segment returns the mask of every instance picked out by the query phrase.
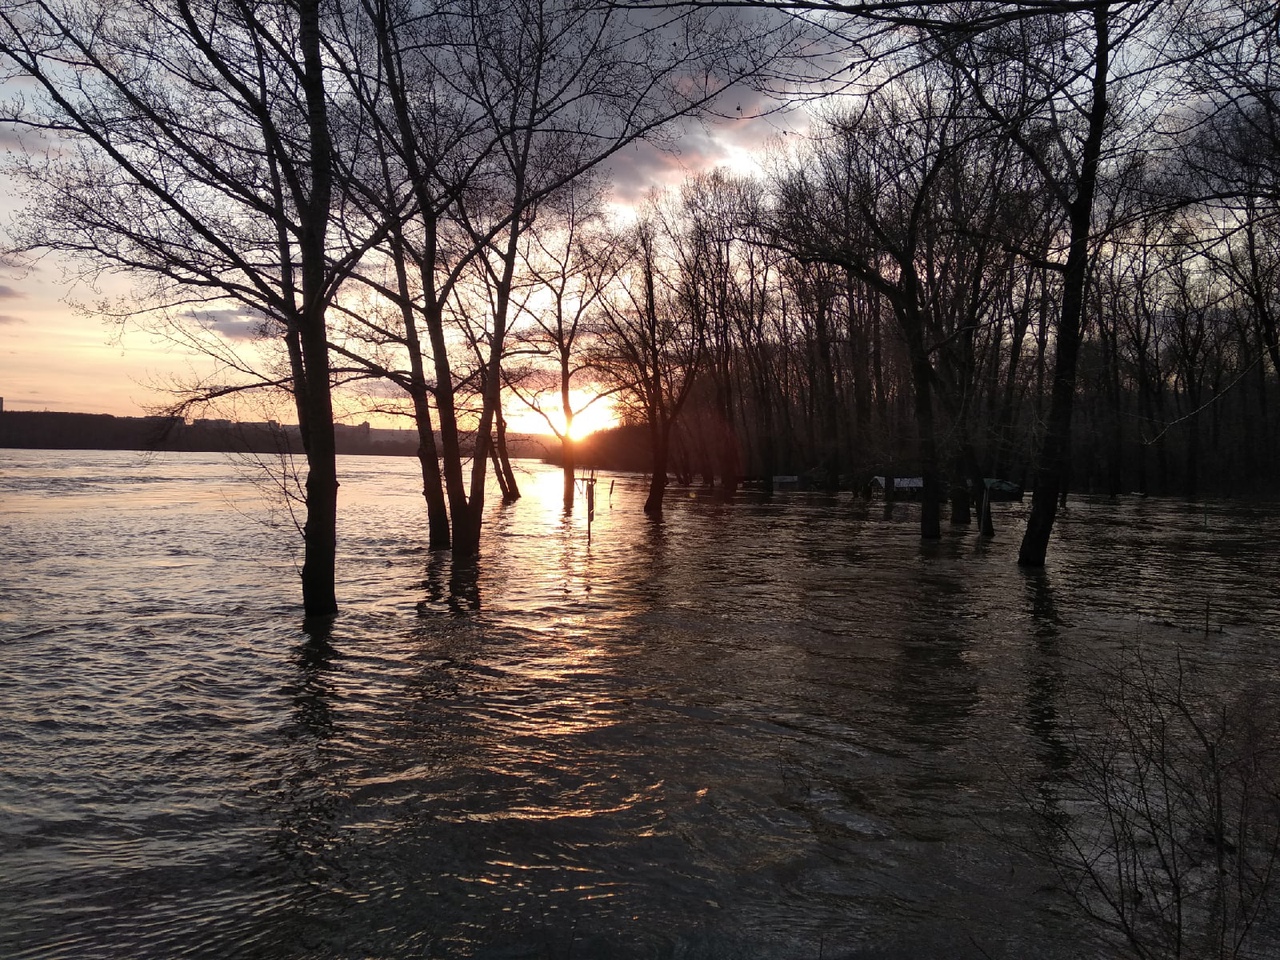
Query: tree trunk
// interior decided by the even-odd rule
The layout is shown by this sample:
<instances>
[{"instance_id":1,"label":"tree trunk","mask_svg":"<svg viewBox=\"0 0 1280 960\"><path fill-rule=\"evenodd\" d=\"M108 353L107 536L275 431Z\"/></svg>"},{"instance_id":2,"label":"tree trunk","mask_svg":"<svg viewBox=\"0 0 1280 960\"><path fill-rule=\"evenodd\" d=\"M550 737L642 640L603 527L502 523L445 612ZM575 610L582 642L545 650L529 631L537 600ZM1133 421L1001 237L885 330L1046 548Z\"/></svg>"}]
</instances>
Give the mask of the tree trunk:
<instances>
[{"instance_id":1,"label":"tree trunk","mask_svg":"<svg viewBox=\"0 0 1280 960\"><path fill-rule=\"evenodd\" d=\"M870 340L867 329L866 317L868 306L863 298L875 296L856 283L852 272L846 270L845 285L847 308L847 327L852 363L854 420L853 443L865 451L869 445L871 429L872 405L872 365ZM865 454L859 464L865 466Z\"/></svg>"},{"instance_id":2,"label":"tree trunk","mask_svg":"<svg viewBox=\"0 0 1280 960\"><path fill-rule=\"evenodd\" d=\"M1063 284L1063 300L1056 340L1057 352L1049 412L1037 469L1031 509L1017 559L1020 566L1043 567L1061 493L1065 493L1064 481L1069 465L1072 415L1088 267L1088 254L1094 201L1107 109L1107 88L1109 65L1108 13L1104 4L1093 11L1096 41L1093 92L1088 131L1081 159L1080 176L1074 201L1069 205L1070 243Z\"/></svg>"},{"instance_id":3,"label":"tree trunk","mask_svg":"<svg viewBox=\"0 0 1280 960\"><path fill-rule=\"evenodd\" d=\"M574 442L567 432L561 438L561 460L563 480L563 506L566 511L571 511L574 505L575 491L576 455Z\"/></svg>"},{"instance_id":4,"label":"tree trunk","mask_svg":"<svg viewBox=\"0 0 1280 960\"><path fill-rule=\"evenodd\" d=\"M422 251L417 265L424 309L423 317L431 350L435 379L435 393L441 441L439 453L450 531L447 541L451 544L455 558L467 559L475 554L469 538L470 516L462 472L462 463L453 378L444 329L444 319L436 277L439 254L438 241L439 219L428 173L419 166L415 126L410 112L408 90L396 69L401 60L390 42L391 36L384 25L377 38L383 65L392 69L392 81L389 85L402 157L418 204L422 233ZM416 327L410 323L407 328L414 340L419 336ZM431 543L441 542L433 532ZM415 352L420 366L421 350Z\"/></svg>"},{"instance_id":5,"label":"tree trunk","mask_svg":"<svg viewBox=\"0 0 1280 960\"><path fill-rule=\"evenodd\" d=\"M941 495L939 480L932 392L933 373L923 343L923 324L918 318L904 319L903 328L907 336L912 366L919 461L922 474L921 507L921 538L931 540L941 539L940 510Z\"/></svg>"},{"instance_id":6,"label":"tree trunk","mask_svg":"<svg viewBox=\"0 0 1280 960\"><path fill-rule=\"evenodd\" d=\"M1088 221L1078 224L1081 217L1073 213L1071 245L1064 277L1063 306L1057 334L1057 354L1047 423L1035 475L1031 509L1019 552L1018 562L1020 566L1043 567L1060 497L1065 496L1065 481L1069 468L1071 428L1085 276L1087 265Z\"/></svg>"},{"instance_id":7,"label":"tree trunk","mask_svg":"<svg viewBox=\"0 0 1280 960\"><path fill-rule=\"evenodd\" d=\"M455 559L471 559L479 547L472 535L472 526L462 466L461 445L457 424L456 401L441 312L432 285L429 289L427 307L429 312L427 318L436 375L436 394L440 425L442 466L450 517L452 550Z\"/></svg>"},{"instance_id":8,"label":"tree trunk","mask_svg":"<svg viewBox=\"0 0 1280 960\"><path fill-rule=\"evenodd\" d=\"M1188 438L1186 453L1186 476L1184 484L1187 499L1193 500L1198 499L1200 491L1199 486L1200 460L1200 427L1198 414L1192 414L1187 422ZM1197 390L1190 401L1196 405L1191 408L1195 411L1199 406L1199 391Z\"/></svg>"},{"instance_id":9,"label":"tree trunk","mask_svg":"<svg viewBox=\"0 0 1280 960\"><path fill-rule=\"evenodd\" d=\"M495 469L501 474L501 485L505 502L514 502L521 497L518 483L511 464L506 441L506 422L500 411L496 414L496 426L495 449L496 454Z\"/></svg>"},{"instance_id":10,"label":"tree trunk","mask_svg":"<svg viewBox=\"0 0 1280 960\"><path fill-rule=\"evenodd\" d=\"M338 483L331 397L329 392L327 342L322 333L318 338L312 333L303 335L304 354L307 358L309 423L305 447L308 469L305 483L307 514L304 530L304 558L301 575L304 613L309 618L333 616L337 611L335 582L337 501ZM322 377L323 385L314 382Z\"/></svg>"},{"instance_id":11,"label":"tree trunk","mask_svg":"<svg viewBox=\"0 0 1280 960\"><path fill-rule=\"evenodd\" d=\"M490 456L494 469L494 474L503 502L506 503L514 502L511 497L509 489L506 482L506 478L500 464L496 445L490 443Z\"/></svg>"},{"instance_id":12,"label":"tree trunk","mask_svg":"<svg viewBox=\"0 0 1280 960\"><path fill-rule=\"evenodd\" d=\"M450 547L449 519L428 397L429 393L421 344L407 273L408 252L399 223L393 223L391 229L394 254L393 259L410 368L408 391L413 405L415 423L419 440L418 455L423 483L422 489L428 516L428 548L434 550Z\"/></svg>"},{"instance_id":13,"label":"tree trunk","mask_svg":"<svg viewBox=\"0 0 1280 960\"><path fill-rule=\"evenodd\" d=\"M648 494L644 506L644 514L654 517L661 517L663 510L663 501L667 478L670 434L664 425L659 423L651 423L650 432L652 463L652 474Z\"/></svg>"},{"instance_id":14,"label":"tree trunk","mask_svg":"<svg viewBox=\"0 0 1280 960\"><path fill-rule=\"evenodd\" d=\"M727 502L732 500L737 490L741 474L740 443L731 418L731 412L727 416L722 412L716 416L719 452L719 468L721 480L720 497Z\"/></svg>"},{"instance_id":15,"label":"tree trunk","mask_svg":"<svg viewBox=\"0 0 1280 960\"><path fill-rule=\"evenodd\" d=\"M422 393L413 397L415 416L419 439L418 455L423 481L423 493L428 515L429 550L448 549L450 545L449 519L436 444L425 388Z\"/></svg>"},{"instance_id":16,"label":"tree trunk","mask_svg":"<svg viewBox=\"0 0 1280 960\"><path fill-rule=\"evenodd\" d=\"M305 404L307 409L306 452L309 472L306 479L307 517L304 529L304 560L301 574L304 611L308 618L333 616L337 611L335 583L337 500L338 485L326 317L326 237L332 188L331 151L320 44L320 14L318 0L300 0L299 9L299 39L305 68L301 80L307 101L311 190L308 206L299 212L302 286L302 309L298 329L305 375Z\"/></svg>"}]
</instances>

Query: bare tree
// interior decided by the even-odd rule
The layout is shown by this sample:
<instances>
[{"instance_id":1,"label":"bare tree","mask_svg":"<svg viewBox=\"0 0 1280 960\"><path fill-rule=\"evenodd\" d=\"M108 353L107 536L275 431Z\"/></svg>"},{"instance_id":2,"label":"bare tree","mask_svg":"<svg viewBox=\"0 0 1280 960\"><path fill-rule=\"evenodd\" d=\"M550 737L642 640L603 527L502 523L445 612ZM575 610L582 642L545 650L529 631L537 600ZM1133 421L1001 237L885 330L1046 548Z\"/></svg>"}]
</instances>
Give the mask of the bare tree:
<instances>
[{"instance_id":1,"label":"bare tree","mask_svg":"<svg viewBox=\"0 0 1280 960\"><path fill-rule=\"evenodd\" d=\"M650 437L651 481L643 511L650 516L661 517L674 431L706 358L706 317L688 288L688 277L682 274L672 248L679 240L671 234L672 222L653 204L632 230L625 253L627 265L611 297L603 301L604 313L596 364L631 403L634 417L646 425Z\"/></svg>"},{"instance_id":2,"label":"bare tree","mask_svg":"<svg viewBox=\"0 0 1280 960\"><path fill-rule=\"evenodd\" d=\"M34 94L9 101L3 118L47 144L43 153L31 139L16 168L29 193L20 239L25 247L57 250L85 258L88 266L148 278L144 308L165 308L190 314L205 310L236 310L283 341L290 365L286 377L257 373L249 379L196 391L199 397L252 387L283 387L292 393L308 461L302 597L307 616L328 616L336 611L335 580L337 481L326 321L328 307L351 256L331 247L332 161L329 78L321 51L321 9L315 0L286 5L244 0L209 8L182 0L67 0L19 0L0 9L0 55L5 79Z\"/></svg>"},{"instance_id":3,"label":"bare tree","mask_svg":"<svg viewBox=\"0 0 1280 960\"><path fill-rule=\"evenodd\" d=\"M1000 159L983 123L974 124L965 111L966 89L945 72L921 68L881 91L868 94L861 110L832 117L808 153L797 159L781 186L778 204L778 242L792 249L798 258L835 264L890 305L907 352L916 426L917 463L923 476L921 535L929 540L940 536L940 418L945 412L959 431L967 476L982 478L967 432L968 398L975 386L978 333L994 291L993 275L987 268L1003 211L1002 188L1008 188L1008 163Z\"/></svg>"},{"instance_id":4,"label":"bare tree","mask_svg":"<svg viewBox=\"0 0 1280 960\"><path fill-rule=\"evenodd\" d=\"M1258 683L1239 687L1228 696L1209 695L1204 670L1181 659L1163 665L1139 651L1101 668L1074 696L1075 711L1066 736L1072 762L1059 783L1046 784L1037 796L1026 798L1041 826L1039 852L1057 872L1066 894L1133 956L1147 960L1182 958L1258 958L1274 955L1280 935L1270 911L1275 900L1280 856L1280 757L1276 753L1277 707L1271 692Z\"/></svg>"},{"instance_id":5,"label":"bare tree","mask_svg":"<svg viewBox=\"0 0 1280 960\"><path fill-rule=\"evenodd\" d=\"M1132 110L1139 101L1138 89L1169 61L1158 38L1163 25L1156 15L1177 15L1159 4L1099 2L1074 6L1009 4L1007 21L974 34L961 28L962 8L954 8L957 20L928 45L957 70L977 104L1040 173L1040 186L1051 195L1067 220L1061 259L1056 262L1062 278L1062 300L1054 332L1054 369L1050 401L1036 466L1032 506L1019 553L1020 565L1043 566L1059 500L1065 496L1071 451L1071 425L1076 389L1076 372L1085 319L1085 298L1092 245L1100 234L1095 208L1101 177L1132 160L1135 135L1144 129L1131 123L1123 142L1116 137L1122 108Z\"/></svg>"},{"instance_id":6,"label":"bare tree","mask_svg":"<svg viewBox=\"0 0 1280 960\"><path fill-rule=\"evenodd\" d=\"M1280 311L1276 291L1277 235L1280 231L1280 25L1274 4L1256 0L1225 0L1215 5L1216 17L1187 18L1179 30L1189 86L1198 99L1182 139L1185 148L1178 153L1174 197L1200 210L1197 235L1212 241L1206 252L1248 298L1274 371L1280 374Z\"/></svg>"},{"instance_id":7,"label":"bare tree","mask_svg":"<svg viewBox=\"0 0 1280 960\"><path fill-rule=\"evenodd\" d=\"M782 256L765 242L765 189L761 183L718 170L690 178L681 189L682 234L676 250L692 298L706 327L705 401L697 404L701 428L699 444L707 455L709 470L719 475L721 497L731 499L743 475L745 446L772 420L772 391L755 391L753 416L747 416L747 366L768 346L763 328L776 301L777 265Z\"/></svg>"},{"instance_id":8,"label":"bare tree","mask_svg":"<svg viewBox=\"0 0 1280 960\"><path fill-rule=\"evenodd\" d=\"M377 14L378 83L367 88L369 105L380 104L386 140L395 150L393 182L385 208L402 218L403 254L413 257L413 326L430 360L441 444L440 453L455 555L472 556L479 548L489 450L500 424L504 357L524 236L551 198L627 144L641 138L657 138L670 120L703 111L726 87L758 73L787 42L792 31L775 29L768 19L738 18L724 12L658 12L606 3L505 3L471 0L424 4L411 0L365 0ZM470 381L481 400L475 419L476 448L467 479L460 436L467 417L456 396L469 381L454 366L454 356L472 356L479 346L482 369ZM451 314L467 318L466 328L450 322Z\"/></svg>"},{"instance_id":9,"label":"bare tree","mask_svg":"<svg viewBox=\"0 0 1280 960\"><path fill-rule=\"evenodd\" d=\"M524 405L541 416L560 444L559 458L563 476L563 503L566 510L572 509L575 491L575 417L611 395L602 384L583 405L575 401L575 391L594 382L595 376L590 356L601 300L620 267L611 238L595 223L590 201L569 190L559 208L527 235L528 245L522 252L523 270L530 281L517 307L520 323L515 327L504 373L508 388ZM558 397L558 407L545 402L549 392Z\"/></svg>"}]
</instances>

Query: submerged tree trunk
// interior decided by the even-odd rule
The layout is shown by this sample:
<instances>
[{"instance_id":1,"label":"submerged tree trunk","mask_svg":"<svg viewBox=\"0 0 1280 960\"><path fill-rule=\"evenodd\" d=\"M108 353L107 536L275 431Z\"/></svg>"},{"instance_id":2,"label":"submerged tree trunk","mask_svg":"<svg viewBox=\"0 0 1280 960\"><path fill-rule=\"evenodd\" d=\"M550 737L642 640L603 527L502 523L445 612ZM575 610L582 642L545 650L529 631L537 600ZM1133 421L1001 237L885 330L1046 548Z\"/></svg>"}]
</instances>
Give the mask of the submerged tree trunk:
<instances>
[{"instance_id":1,"label":"submerged tree trunk","mask_svg":"<svg viewBox=\"0 0 1280 960\"><path fill-rule=\"evenodd\" d=\"M1035 472L1032 505L1019 552L1018 562L1020 566L1040 567L1044 565L1048 546L1060 499L1066 495L1065 485L1069 471L1071 429L1085 277L1087 267L1088 211L1082 217L1074 211L1071 246L1064 278L1063 305L1057 333L1057 355L1046 428ZM1077 228L1080 218L1084 222Z\"/></svg>"},{"instance_id":2,"label":"submerged tree trunk","mask_svg":"<svg viewBox=\"0 0 1280 960\"><path fill-rule=\"evenodd\" d=\"M308 617L328 617L337 613L335 582L338 479L326 317L327 299L326 237L332 192L331 145L321 53L319 0L301 0L298 5L299 39L304 68L300 81L306 98L311 188L306 207L299 211L302 294L302 311L297 323L306 381L304 399L307 410L306 451L308 470L306 482L307 516L304 531L304 561L301 575L304 610Z\"/></svg>"},{"instance_id":3,"label":"submerged tree trunk","mask_svg":"<svg viewBox=\"0 0 1280 960\"><path fill-rule=\"evenodd\" d=\"M922 473L921 510L921 521L920 534L923 539L934 540L941 538L941 494L939 481L932 404L932 394L927 373L922 376L918 371L916 378L915 389L917 425L919 432L919 454Z\"/></svg>"},{"instance_id":4,"label":"submerged tree trunk","mask_svg":"<svg viewBox=\"0 0 1280 960\"><path fill-rule=\"evenodd\" d=\"M566 511L571 511L574 505L575 491L576 456L575 444L566 427L566 433L561 436L561 463L563 483L562 491L563 499L563 506Z\"/></svg>"},{"instance_id":5,"label":"submerged tree trunk","mask_svg":"<svg viewBox=\"0 0 1280 960\"><path fill-rule=\"evenodd\" d=\"M731 501L737 490L741 474L740 442L732 420L731 415L725 416L722 409L716 417L716 423L718 442L718 467L721 480L720 497L726 502Z\"/></svg>"},{"instance_id":6,"label":"submerged tree trunk","mask_svg":"<svg viewBox=\"0 0 1280 960\"><path fill-rule=\"evenodd\" d=\"M966 492L973 507L977 509L979 516L979 535L989 538L995 534L991 511L991 503L983 469L975 452L973 443L970 441L965 443L958 465L960 475L968 478L968 488Z\"/></svg>"},{"instance_id":7,"label":"submerged tree trunk","mask_svg":"<svg viewBox=\"0 0 1280 960\"><path fill-rule=\"evenodd\" d=\"M904 305L899 307L897 313L910 353L918 442L918 455L922 476L920 533L923 539L932 540L941 538L941 503L932 384L934 375L924 343L924 324L916 305L916 290L918 285L914 273L904 270L903 282L909 292Z\"/></svg>"},{"instance_id":8,"label":"submerged tree trunk","mask_svg":"<svg viewBox=\"0 0 1280 960\"><path fill-rule=\"evenodd\" d=\"M670 432L663 423L653 422L650 426L650 433L652 464L653 469L648 494L644 506L644 514L654 517L662 516L664 494L667 483L667 473L669 456Z\"/></svg>"},{"instance_id":9,"label":"submerged tree trunk","mask_svg":"<svg viewBox=\"0 0 1280 960\"><path fill-rule=\"evenodd\" d=\"M1089 112L1089 127L1081 156L1080 175L1073 201L1069 204L1070 246L1063 278L1063 299L1056 339L1056 360L1046 429L1036 470L1032 505L1017 560L1020 566L1043 567L1060 497L1065 494L1065 482L1069 467L1072 416L1089 259L1088 255L1099 164L1108 107L1107 89L1110 47L1107 6L1101 4L1094 12L1095 50L1092 101Z\"/></svg>"},{"instance_id":10,"label":"submerged tree trunk","mask_svg":"<svg viewBox=\"0 0 1280 960\"><path fill-rule=\"evenodd\" d=\"M329 371L327 341L323 333L323 319L319 319L319 336L314 329L302 335L303 353L307 368L308 383L305 392L308 426L304 434L304 446L308 468L305 484L307 512L304 528L304 559L301 574L304 613L308 618L333 616L337 611L335 582L337 502L338 486L332 404L328 381ZM307 326L316 327L316 317Z\"/></svg>"},{"instance_id":11,"label":"submerged tree trunk","mask_svg":"<svg viewBox=\"0 0 1280 960\"><path fill-rule=\"evenodd\" d=\"M495 468L501 475L501 485L505 502L513 502L520 499L521 495L516 477L510 461L506 440L506 423L505 418L499 410L496 416L496 427L495 448L497 456Z\"/></svg>"},{"instance_id":12,"label":"submerged tree trunk","mask_svg":"<svg viewBox=\"0 0 1280 960\"><path fill-rule=\"evenodd\" d=\"M504 503L514 502L506 481L506 476L502 467L497 447L495 443L491 442L488 446L489 450L489 454L494 468L494 476Z\"/></svg>"},{"instance_id":13,"label":"submerged tree trunk","mask_svg":"<svg viewBox=\"0 0 1280 960\"><path fill-rule=\"evenodd\" d=\"M390 233L401 318L404 325L404 342L409 362L408 392L413 405L414 419L419 441L417 453L422 477L422 489L428 517L428 549L448 549L451 542L448 511L429 401L429 391L420 335L407 270L410 255L399 222L392 222Z\"/></svg>"},{"instance_id":14,"label":"submerged tree trunk","mask_svg":"<svg viewBox=\"0 0 1280 960\"><path fill-rule=\"evenodd\" d=\"M428 519L429 550L448 549L450 545L449 520L436 443L425 390L419 395L415 392L413 399L419 442L417 453L420 464L423 481L423 494L427 509Z\"/></svg>"}]
</instances>

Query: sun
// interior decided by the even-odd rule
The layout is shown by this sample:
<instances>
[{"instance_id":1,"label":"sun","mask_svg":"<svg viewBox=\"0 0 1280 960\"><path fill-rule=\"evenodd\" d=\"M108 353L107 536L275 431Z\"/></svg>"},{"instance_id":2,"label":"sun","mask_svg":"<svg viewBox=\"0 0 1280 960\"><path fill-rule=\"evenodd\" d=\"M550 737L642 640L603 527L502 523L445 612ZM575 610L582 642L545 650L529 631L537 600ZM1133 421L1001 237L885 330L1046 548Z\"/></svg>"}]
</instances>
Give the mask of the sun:
<instances>
[{"instance_id":1,"label":"sun","mask_svg":"<svg viewBox=\"0 0 1280 960\"><path fill-rule=\"evenodd\" d=\"M597 400L588 407L579 408L572 396L573 390L571 396L571 403L577 408L570 433L571 438L576 441L598 431L612 428L618 426L620 422L612 399L606 397ZM584 393L583 405L590 400L590 396Z\"/></svg>"},{"instance_id":2,"label":"sun","mask_svg":"<svg viewBox=\"0 0 1280 960\"><path fill-rule=\"evenodd\" d=\"M597 395L588 390L572 389L570 393L570 404L575 412L570 437L577 442L598 431L619 426L618 412L612 398L606 397L592 400ZM505 412L508 432L534 435L551 433L546 417L517 400L509 403ZM539 407L550 419L556 430L563 433L564 427L564 417L558 392L547 392L536 397Z\"/></svg>"}]
</instances>

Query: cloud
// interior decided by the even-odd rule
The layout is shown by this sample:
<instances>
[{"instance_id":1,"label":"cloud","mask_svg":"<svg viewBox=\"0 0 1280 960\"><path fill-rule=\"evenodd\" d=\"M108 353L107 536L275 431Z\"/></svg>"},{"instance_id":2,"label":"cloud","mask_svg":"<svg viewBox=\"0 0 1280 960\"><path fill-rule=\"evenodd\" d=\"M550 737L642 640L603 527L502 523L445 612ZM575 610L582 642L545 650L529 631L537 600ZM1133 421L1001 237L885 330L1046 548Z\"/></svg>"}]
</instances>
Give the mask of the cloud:
<instances>
[{"instance_id":1,"label":"cloud","mask_svg":"<svg viewBox=\"0 0 1280 960\"><path fill-rule=\"evenodd\" d=\"M690 176L733 164L737 137L727 136L726 122L713 125L691 121L668 134L669 138L665 143L638 142L620 152L610 159L605 171L613 183L614 202L632 206L641 201L652 189L676 188Z\"/></svg>"},{"instance_id":2,"label":"cloud","mask_svg":"<svg viewBox=\"0 0 1280 960\"><path fill-rule=\"evenodd\" d=\"M0 314L0 326L25 324L27 321L23 318L11 315Z\"/></svg>"},{"instance_id":3,"label":"cloud","mask_svg":"<svg viewBox=\"0 0 1280 960\"><path fill-rule=\"evenodd\" d=\"M637 142L612 157L603 168L613 187L612 193L615 202L624 205L637 205L652 189L676 185L687 173L676 155L661 150L651 143Z\"/></svg>"},{"instance_id":4,"label":"cloud","mask_svg":"<svg viewBox=\"0 0 1280 960\"><path fill-rule=\"evenodd\" d=\"M264 333L265 319L259 314L229 308L221 310L202 310L192 317L204 328L228 340L249 341L261 339Z\"/></svg>"},{"instance_id":5,"label":"cloud","mask_svg":"<svg viewBox=\"0 0 1280 960\"><path fill-rule=\"evenodd\" d=\"M407 396L403 388L397 384L383 380L362 381L358 386L348 388L347 392L370 399L382 399L405 400Z\"/></svg>"},{"instance_id":6,"label":"cloud","mask_svg":"<svg viewBox=\"0 0 1280 960\"><path fill-rule=\"evenodd\" d=\"M639 142L620 151L608 161L604 171L612 182L614 202L626 206L638 204L653 188L677 188L689 176L724 167L736 173L750 172L752 157L762 157L770 143L806 129L807 119L801 110L781 110L776 103L758 92L733 90L726 94L718 109L727 116L703 121L688 121L669 131L665 144Z\"/></svg>"},{"instance_id":7,"label":"cloud","mask_svg":"<svg viewBox=\"0 0 1280 960\"><path fill-rule=\"evenodd\" d=\"M15 288L5 284L0 284L0 299L18 299L26 297L25 293Z\"/></svg>"}]
</instances>

